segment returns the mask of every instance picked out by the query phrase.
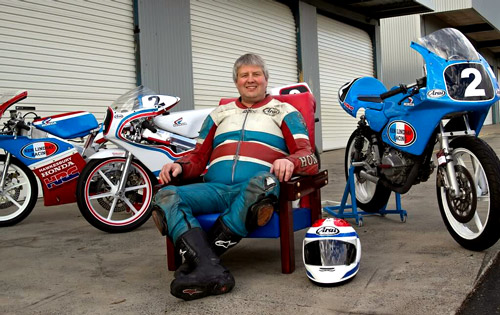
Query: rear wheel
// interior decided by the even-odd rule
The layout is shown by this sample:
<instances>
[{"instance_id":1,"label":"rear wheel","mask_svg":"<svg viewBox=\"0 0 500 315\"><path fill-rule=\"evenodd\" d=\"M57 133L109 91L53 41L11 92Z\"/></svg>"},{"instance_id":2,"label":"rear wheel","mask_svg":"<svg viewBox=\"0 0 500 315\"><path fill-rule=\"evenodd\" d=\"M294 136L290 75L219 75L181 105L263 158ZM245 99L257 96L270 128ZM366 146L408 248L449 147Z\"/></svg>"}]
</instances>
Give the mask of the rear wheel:
<instances>
[{"instance_id":1,"label":"rear wheel","mask_svg":"<svg viewBox=\"0 0 500 315\"><path fill-rule=\"evenodd\" d=\"M119 183L124 180L123 170L126 160L125 158L109 158L100 160L91 160L85 167L80 176L77 188L77 201L79 209L86 220L95 227L103 231L114 233L126 232L134 230L146 222L151 215L151 205L153 186L156 180L144 166L137 161L132 161L126 180L124 194L118 191Z\"/></svg>"},{"instance_id":2,"label":"rear wheel","mask_svg":"<svg viewBox=\"0 0 500 315\"><path fill-rule=\"evenodd\" d=\"M356 167L354 173L354 182L357 206L368 212L377 212L385 206L386 206L390 196L391 191L380 183L376 184L360 177L358 172L361 170L370 171L365 167ZM353 132L348 141L345 156L345 172L346 178L348 178L349 170L353 161L358 162L362 162L363 161L370 165L373 158L374 151L372 149L373 144L372 141L368 135L363 135L359 129L358 129Z\"/></svg>"},{"instance_id":3,"label":"rear wheel","mask_svg":"<svg viewBox=\"0 0 500 315\"><path fill-rule=\"evenodd\" d=\"M25 219L31 212L35 206L38 196L38 187L35 176L32 171L18 160L13 157L11 157L8 167L4 185L0 189L0 227L15 225ZM0 155L0 175L5 171L6 155Z\"/></svg>"},{"instance_id":4,"label":"rear wheel","mask_svg":"<svg viewBox=\"0 0 500 315\"><path fill-rule=\"evenodd\" d=\"M497 242L500 237L500 177L500 162L492 148L487 143L480 139L471 137L460 137L453 140L450 145L453 149L452 154L457 180L461 194L457 197L452 193L452 189L446 189L449 185L443 168L439 169L436 186L438 201L441 214L445 224L452 237L462 246L470 250L479 251L489 248Z\"/></svg>"}]
</instances>

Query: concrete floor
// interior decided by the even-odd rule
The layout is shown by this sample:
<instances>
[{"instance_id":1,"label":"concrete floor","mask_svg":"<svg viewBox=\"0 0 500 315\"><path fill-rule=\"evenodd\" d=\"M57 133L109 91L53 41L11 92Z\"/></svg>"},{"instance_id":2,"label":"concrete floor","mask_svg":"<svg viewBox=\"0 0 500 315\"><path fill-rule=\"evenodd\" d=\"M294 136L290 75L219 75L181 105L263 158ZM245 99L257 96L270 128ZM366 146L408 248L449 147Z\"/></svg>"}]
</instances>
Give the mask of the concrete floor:
<instances>
[{"instance_id":1,"label":"concrete floor","mask_svg":"<svg viewBox=\"0 0 500 315\"><path fill-rule=\"evenodd\" d=\"M237 284L231 293L189 302L185 302L170 295L169 286L174 274L166 269L165 239L160 236L151 219L142 227L130 233L117 235L107 234L90 226L80 214L76 204L44 208L41 200L28 218L16 226L0 229L0 314L161 314L165 312L171 314L356 314L454 314L474 287L479 276L500 251L500 242L484 252L471 252L460 247L448 233L440 216L435 193L435 174L429 181L414 187L402 197L402 205L408 212L408 222L402 223L397 215L365 217L364 227L356 227L363 247L359 273L350 283L335 287L319 287L308 281L302 261L301 244L305 231L295 232L296 258L296 271L289 275L281 274L279 239L246 239L223 257L223 262L232 271ZM323 168L328 168L331 182L322 192L323 201L340 201L345 183L343 167L344 150L336 150L321 154ZM484 127L482 137L500 153L500 126Z\"/></svg>"}]
</instances>

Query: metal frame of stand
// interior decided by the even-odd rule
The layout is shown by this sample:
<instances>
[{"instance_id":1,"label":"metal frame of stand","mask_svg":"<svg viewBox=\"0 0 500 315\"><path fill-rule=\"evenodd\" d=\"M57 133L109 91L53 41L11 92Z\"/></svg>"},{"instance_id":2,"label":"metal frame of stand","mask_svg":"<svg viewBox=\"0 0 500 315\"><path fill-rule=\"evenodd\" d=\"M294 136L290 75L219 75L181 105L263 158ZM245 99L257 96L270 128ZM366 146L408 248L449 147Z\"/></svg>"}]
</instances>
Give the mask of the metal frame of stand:
<instances>
[{"instance_id":1,"label":"metal frame of stand","mask_svg":"<svg viewBox=\"0 0 500 315\"><path fill-rule=\"evenodd\" d=\"M354 185L354 166L349 167L349 173L346 185L340 206L331 206L323 207L324 211L337 218L355 218L357 226L363 226L363 216L368 215L379 215L384 216L387 214L399 214L402 222L406 222L407 216L406 210L402 209L401 204L401 197L399 193L395 193L396 209L392 210L387 210L387 204L381 209L377 212L372 212L358 211L357 207L355 186ZM350 195L351 199L351 204L346 204L348 195ZM352 212L344 212L345 209L352 209Z\"/></svg>"}]
</instances>

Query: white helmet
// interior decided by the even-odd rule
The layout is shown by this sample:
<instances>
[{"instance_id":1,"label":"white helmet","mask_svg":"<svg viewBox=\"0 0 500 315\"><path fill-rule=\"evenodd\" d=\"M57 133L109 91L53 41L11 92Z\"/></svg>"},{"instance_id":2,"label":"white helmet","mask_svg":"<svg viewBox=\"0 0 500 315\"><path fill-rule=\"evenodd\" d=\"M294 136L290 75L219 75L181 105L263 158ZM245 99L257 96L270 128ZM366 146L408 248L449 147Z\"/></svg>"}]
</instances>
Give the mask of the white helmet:
<instances>
[{"instance_id":1,"label":"white helmet","mask_svg":"<svg viewBox=\"0 0 500 315\"><path fill-rule=\"evenodd\" d=\"M305 266L307 275L311 281L320 284L333 284L343 282L355 276L359 269L359 264L361 256L361 246L359 238L356 232L347 221L342 219L329 218L317 220L307 232L303 242L303 259Z\"/></svg>"}]
</instances>

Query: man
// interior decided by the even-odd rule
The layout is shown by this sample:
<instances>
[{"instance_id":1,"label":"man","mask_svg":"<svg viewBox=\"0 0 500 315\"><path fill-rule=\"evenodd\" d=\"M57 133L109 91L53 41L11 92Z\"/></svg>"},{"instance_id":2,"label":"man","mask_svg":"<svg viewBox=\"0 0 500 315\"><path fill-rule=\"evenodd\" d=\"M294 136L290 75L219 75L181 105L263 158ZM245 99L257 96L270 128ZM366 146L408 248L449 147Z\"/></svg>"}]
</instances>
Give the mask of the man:
<instances>
[{"instance_id":1,"label":"man","mask_svg":"<svg viewBox=\"0 0 500 315\"><path fill-rule=\"evenodd\" d=\"M171 284L171 292L174 296L187 300L229 292L234 286L234 279L230 272L220 264L219 256L254 229L267 224L273 213L279 192L279 181L288 181L293 174L312 174L317 172L318 166L309 142L306 126L300 113L290 104L280 102L267 95L268 70L261 57L254 54L246 54L237 59L233 68L233 79L240 95L239 99L228 104L217 107L204 121L195 149L189 154L172 163L164 165L160 173L160 181L167 185L174 176L189 179L198 177L207 169L203 183L181 186L168 186L157 192L154 203L158 206L153 212L153 218L159 230L172 239L185 261L177 271ZM218 212L222 213L207 236L201 228L194 215Z\"/></svg>"}]
</instances>

